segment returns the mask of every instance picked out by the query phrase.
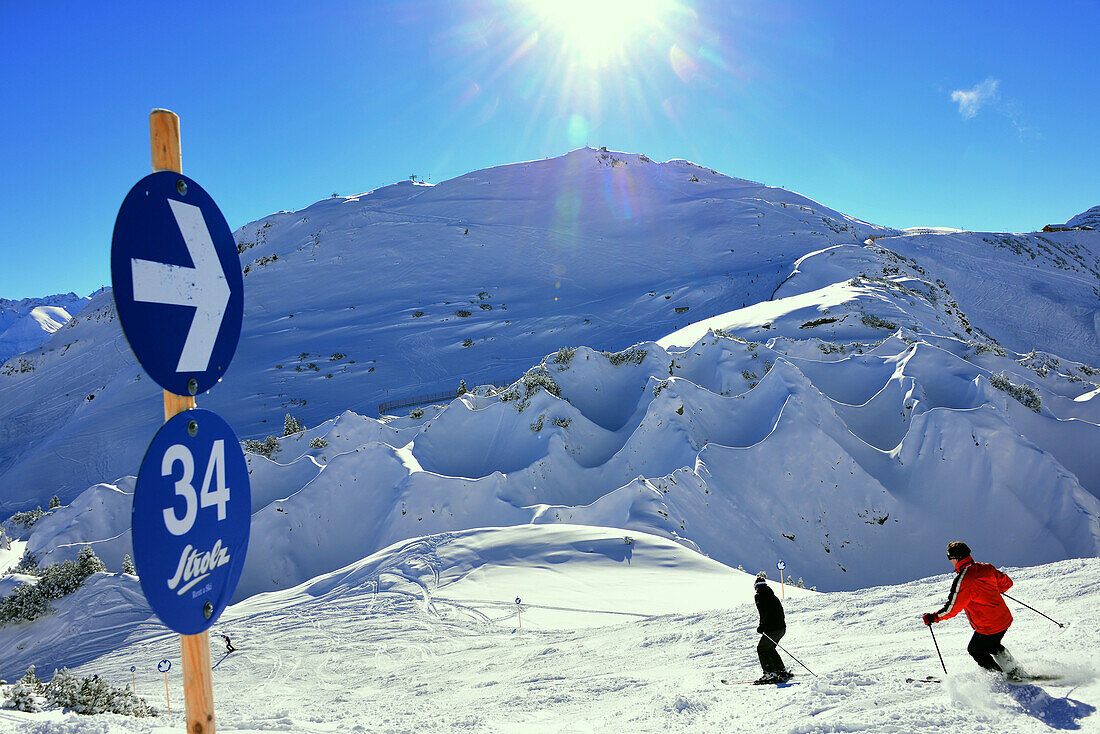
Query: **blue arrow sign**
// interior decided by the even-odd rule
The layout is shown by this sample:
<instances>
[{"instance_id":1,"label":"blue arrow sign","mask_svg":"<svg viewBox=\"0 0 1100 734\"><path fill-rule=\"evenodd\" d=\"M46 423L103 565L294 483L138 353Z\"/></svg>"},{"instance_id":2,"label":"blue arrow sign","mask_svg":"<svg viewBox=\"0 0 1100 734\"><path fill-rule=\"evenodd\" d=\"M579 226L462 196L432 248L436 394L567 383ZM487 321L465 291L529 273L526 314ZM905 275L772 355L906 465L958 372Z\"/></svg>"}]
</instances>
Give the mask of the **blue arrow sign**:
<instances>
[{"instance_id":1,"label":"blue arrow sign","mask_svg":"<svg viewBox=\"0 0 1100 734\"><path fill-rule=\"evenodd\" d=\"M171 668L171 662L167 659L162 659L158 664L157 668L158 672L167 673Z\"/></svg>"},{"instance_id":2,"label":"blue arrow sign","mask_svg":"<svg viewBox=\"0 0 1100 734\"><path fill-rule=\"evenodd\" d=\"M164 389L179 395L193 395L207 391L225 374L239 341L243 310L243 280L237 249L228 225L213 199L195 182L181 174L163 170L143 178L127 195L117 215L112 241L111 266L113 292L120 323L134 353L144 369Z\"/></svg>"},{"instance_id":3,"label":"blue arrow sign","mask_svg":"<svg viewBox=\"0 0 1100 734\"><path fill-rule=\"evenodd\" d=\"M132 665L130 668L130 670L132 673L136 671L136 666Z\"/></svg>"},{"instance_id":4,"label":"blue arrow sign","mask_svg":"<svg viewBox=\"0 0 1100 734\"><path fill-rule=\"evenodd\" d=\"M163 425L154 437L141 464L134 495L132 517L134 560L144 594L155 612L168 627L181 634L198 634L215 622L228 603L238 583L245 560L250 532L251 500L247 466L237 438L231 427L214 412L198 409L181 412Z\"/></svg>"},{"instance_id":5,"label":"blue arrow sign","mask_svg":"<svg viewBox=\"0 0 1100 734\"><path fill-rule=\"evenodd\" d=\"M786 566L785 562L781 560L777 562L777 569L783 571L786 567Z\"/></svg>"}]
</instances>

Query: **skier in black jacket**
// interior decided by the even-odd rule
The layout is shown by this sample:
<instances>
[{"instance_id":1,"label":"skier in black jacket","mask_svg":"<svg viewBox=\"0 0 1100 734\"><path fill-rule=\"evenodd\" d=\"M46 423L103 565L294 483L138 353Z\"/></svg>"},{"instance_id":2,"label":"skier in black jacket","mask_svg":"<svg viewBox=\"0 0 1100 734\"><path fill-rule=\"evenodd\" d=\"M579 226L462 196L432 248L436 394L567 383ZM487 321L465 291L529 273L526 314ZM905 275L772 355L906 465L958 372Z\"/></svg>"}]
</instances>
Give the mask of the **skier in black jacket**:
<instances>
[{"instance_id":1,"label":"skier in black jacket","mask_svg":"<svg viewBox=\"0 0 1100 734\"><path fill-rule=\"evenodd\" d=\"M755 602L760 615L760 621L756 631L762 635L757 647L758 656L764 675L754 683L761 684L783 682L793 676L786 668L776 649L776 644L784 636L786 629L783 606L767 583L766 573L762 571L757 575L754 585L755 591Z\"/></svg>"}]
</instances>

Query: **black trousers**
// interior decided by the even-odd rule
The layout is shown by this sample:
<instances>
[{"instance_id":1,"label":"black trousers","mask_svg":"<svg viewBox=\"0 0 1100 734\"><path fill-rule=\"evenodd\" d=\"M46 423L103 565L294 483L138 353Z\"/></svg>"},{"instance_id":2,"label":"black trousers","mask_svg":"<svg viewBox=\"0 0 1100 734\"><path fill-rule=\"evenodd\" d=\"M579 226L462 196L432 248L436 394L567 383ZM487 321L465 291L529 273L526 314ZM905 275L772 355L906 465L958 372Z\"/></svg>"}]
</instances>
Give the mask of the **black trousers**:
<instances>
[{"instance_id":1,"label":"black trousers","mask_svg":"<svg viewBox=\"0 0 1100 734\"><path fill-rule=\"evenodd\" d=\"M764 673L783 673L786 669L784 664L776 650L776 644L785 634L785 627L777 630L765 630L766 637L762 635L757 647L758 656Z\"/></svg>"},{"instance_id":2,"label":"black trousers","mask_svg":"<svg viewBox=\"0 0 1100 734\"><path fill-rule=\"evenodd\" d=\"M968 646L967 650L980 667L1000 673L1001 669L994 660L993 655L1004 651L1001 641L1007 630L996 634L986 635L975 632Z\"/></svg>"}]
</instances>

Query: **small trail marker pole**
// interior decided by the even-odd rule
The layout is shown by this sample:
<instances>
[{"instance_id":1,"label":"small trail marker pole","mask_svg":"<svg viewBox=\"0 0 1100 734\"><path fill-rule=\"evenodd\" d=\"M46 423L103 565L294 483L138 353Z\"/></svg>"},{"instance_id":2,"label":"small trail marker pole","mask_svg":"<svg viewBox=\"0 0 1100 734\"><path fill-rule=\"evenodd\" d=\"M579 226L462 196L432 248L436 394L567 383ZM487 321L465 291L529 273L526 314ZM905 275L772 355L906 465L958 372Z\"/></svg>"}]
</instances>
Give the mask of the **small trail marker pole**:
<instances>
[{"instance_id":1,"label":"small trail marker pole","mask_svg":"<svg viewBox=\"0 0 1100 734\"><path fill-rule=\"evenodd\" d=\"M158 671L163 672L165 678L166 696L166 702L169 716L171 713L169 691L167 674L171 667L171 662L164 658L158 665Z\"/></svg>"},{"instance_id":2,"label":"small trail marker pole","mask_svg":"<svg viewBox=\"0 0 1100 734\"><path fill-rule=\"evenodd\" d=\"M783 599L785 599L784 570L786 566L785 562L781 560L782 561L777 562L777 567L780 573L781 583L781 594Z\"/></svg>"},{"instance_id":3,"label":"small trail marker pole","mask_svg":"<svg viewBox=\"0 0 1100 734\"><path fill-rule=\"evenodd\" d=\"M180 635L181 643L187 732L195 734L213 734L216 730L214 708L208 630L194 635ZM165 170L182 173L182 161L179 117L169 110L155 109L149 115L151 161L154 172ZM194 396L177 395L165 390L163 394L165 422L187 410L197 408Z\"/></svg>"},{"instance_id":4,"label":"small trail marker pole","mask_svg":"<svg viewBox=\"0 0 1100 734\"><path fill-rule=\"evenodd\" d=\"M517 625L517 629L522 629L521 610L520 603L521 605L521 598L516 596L515 602L517 606L517 618L518 620Z\"/></svg>"},{"instance_id":5,"label":"small trail marker pole","mask_svg":"<svg viewBox=\"0 0 1100 734\"><path fill-rule=\"evenodd\" d=\"M130 672L132 673L132 691L136 694L136 666L132 665L130 668Z\"/></svg>"}]
</instances>

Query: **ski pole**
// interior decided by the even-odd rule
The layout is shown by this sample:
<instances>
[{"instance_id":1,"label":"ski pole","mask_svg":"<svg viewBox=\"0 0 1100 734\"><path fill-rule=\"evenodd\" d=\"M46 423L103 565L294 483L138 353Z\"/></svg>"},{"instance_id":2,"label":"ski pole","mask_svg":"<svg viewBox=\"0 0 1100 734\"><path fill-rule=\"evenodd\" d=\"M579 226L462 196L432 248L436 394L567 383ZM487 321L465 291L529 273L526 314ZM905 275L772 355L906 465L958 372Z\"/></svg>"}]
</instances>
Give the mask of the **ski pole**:
<instances>
[{"instance_id":1,"label":"ski pole","mask_svg":"<svg viewBox=\"0 0 1100 734\"><path fill-rule=\"evenodd\" d=\"M766 638L788 655L815 677L819 677L816 674L800 661L792 654L780 645L777 641L773 640L770 636L765 633L761 633Z\"/></svg>"},{"instance_id":2,"label":"ski pole","mask_svg":"<svg viewBox=\"0 0 1100 734\"><path fill-rule=\"evenodd\" d=\"M1065 625L1054 620L1045 614L1035 609L1027 604L1022 602L1007 594L1002 594L1003 596L1016 602L1029 609L1046 618L1050 621L1054 623L1061 628L1065 628Z\"/></svg>"},{"instance_id":3,"label":"ski pole","mask_svg":"<svg viewBox=\"0 0 1100 734\"><path fill-rule=\"evenodd\" d=\"M937 642L931 625L928 625L928 628L932 636L933 641L942 666L946 676L947 670L944 662Z\"/></svg>"}]
</instances>

